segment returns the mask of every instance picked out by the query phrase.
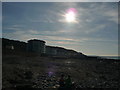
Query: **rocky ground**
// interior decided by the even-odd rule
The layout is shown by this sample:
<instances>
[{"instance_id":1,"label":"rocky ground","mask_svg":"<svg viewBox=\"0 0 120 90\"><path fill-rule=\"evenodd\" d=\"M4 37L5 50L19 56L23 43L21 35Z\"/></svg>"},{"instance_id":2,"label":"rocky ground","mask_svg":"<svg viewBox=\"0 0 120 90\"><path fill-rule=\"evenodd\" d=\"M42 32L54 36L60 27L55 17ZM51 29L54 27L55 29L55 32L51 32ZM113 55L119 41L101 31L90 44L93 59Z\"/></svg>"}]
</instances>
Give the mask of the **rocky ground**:
<instances>
[{"instance_id":1,"label":"rocky ground","mask_svg":"<svg viewBox=\"0 0 120 90\"><path fill-rule=\"evenodd\" d=\"M3 55L2 68L2 87L5 88L15 88L22 87L39 88L45 90L45 88L58 88L59 86L58 80L59 80L61 74L64 74L65 76L70 75L72 80L72 82L74 82L75 87L80 88L118 88L120 87L119 82L119 73L120 67L118 67L120 63L119 60L115 60L99 59L92 58L88 59L74 59L66 58L68 59L62 58L43 57L31 55L30 56L22 55Z\"/></svg>"}]
</instances>

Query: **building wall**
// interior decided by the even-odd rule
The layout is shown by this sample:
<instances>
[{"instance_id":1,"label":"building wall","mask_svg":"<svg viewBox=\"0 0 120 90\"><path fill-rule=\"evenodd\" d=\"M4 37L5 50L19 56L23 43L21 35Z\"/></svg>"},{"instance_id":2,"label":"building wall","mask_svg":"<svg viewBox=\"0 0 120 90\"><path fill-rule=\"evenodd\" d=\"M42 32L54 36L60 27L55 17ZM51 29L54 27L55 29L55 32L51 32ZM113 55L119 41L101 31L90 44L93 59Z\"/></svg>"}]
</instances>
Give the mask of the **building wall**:
<instances>
[{"instance_id":1,"label":"building wall","mask_svg":"<svg viewBox=\"0 0 120 90\"><path fill-rule=\"evenodd\" d=\"M27 50L31 52L40 53L40 54L45 53L45 42L40 40L34 40L36 39L32 40L29 40L27 46Z\"/></svg>"},{"instance_id":2,"label":"building wall","mask_svg":"<svg viewBox=\"0 0 120 90\"><path fill-rule=\"evenodd\" d=\"M11 51L9 50L13 51L24 52L26 51L26 45L28 45L24 42L14 40L4 39L3 37L2 42L2 47L3 51L9 51L7 50Z\"/></svg>"},{"instance_id":3,"label":"building wall","mask_svg":"<svg viewBox=\"0 0 120 90\"><path fill-rule=\"evenodd\" d=\"M68 57L85 57L85 55L79 52L79 53L73 50L62 48L63 47L48 46L45 45L45 41L39 40L33 39L35 40L29 40L28 43L23 42L19 41L11 40L2 38L2 47L3 51L7 51L6 52L10 51L14 52L13 51L17 52L15 51L20 52L27 52L25 51L41 54L45 53L46 54L51 56L55 56Z\"/></svg>"},{"instance_id":4,"label":"building wall","mask_svg":"<svg viewBox=\"0 0 120 90\"><path fill-rule=\"evenodd\" d=\"M46 46L46 53L47 55L60 56L70 56L78 54L76 53L78 52L76 52L72 50L70 50L60 47Z\"/></svg>"},{"instance_id":5,"label":"building wall","mask_svg":"<svg viewBox=\"0 0 120 90\"><path fill-rule=\"evenodd\" d=\"M57 47L57 55L60 56L66 56L66 49L59 47Z\"/></svg>"},{"instance_id":6,"label":"building wall","mask_svg":"<svg viewBox=\"0 0 120 90\"><path fill-rule=\"evenodd\" d=\"M57 48L55 47L50 46L46 46L46 52L44 52L48 55L57 55Z\"/></svg>"}]
</instances>

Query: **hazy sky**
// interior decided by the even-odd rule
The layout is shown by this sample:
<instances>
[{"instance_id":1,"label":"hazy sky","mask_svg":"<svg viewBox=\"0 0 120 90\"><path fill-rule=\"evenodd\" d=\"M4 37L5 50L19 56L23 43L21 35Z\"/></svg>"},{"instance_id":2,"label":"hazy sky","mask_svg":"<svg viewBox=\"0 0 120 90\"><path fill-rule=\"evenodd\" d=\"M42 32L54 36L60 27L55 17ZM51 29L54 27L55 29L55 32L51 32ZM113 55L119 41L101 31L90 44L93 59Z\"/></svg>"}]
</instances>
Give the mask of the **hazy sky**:
<instances>
[{"instance_id":1,"label":"hazy sky","mask_svg":"<svg viewBox=\"0 0 120 90\"><path fill-rule=\"evenodd\" d=\"M0 1L9 2L119 2L119 0L2 0Z\"/></svg>"},{"instance_id":2,"label":"hazy sky","mask_svg":"<svg viewBox=\"0 0 120 90\"><path fill-rule=\"evenodd\" d=\"M52 3L54 2L39 2L29 3L31 2L24 3L26 2L20 3L4 2L3 1L2 6L3 32L3 37L6 38L24 41L35 38L36 39L45 40L47 45L57 46L61 46L69 49L73 49L77 51L81 52L87 55L118 55L118 3L116 2L78 2L74 3L72 2L68 2L64 3L60 2ZM66 13L69 8L74 8L76 11L75 16L76 14L76 18L75 22L67 22L65 16Z\"/></svg>"},{"instance_id":3,"label":"hazy sky","mask_svg":"<svg viewBox=\"0 0 120 90\"><path fill-rule=\"evenodd\" d=\"M0 1L0 37L2 37L2 3Z\"/></svg>"}]
</instances>

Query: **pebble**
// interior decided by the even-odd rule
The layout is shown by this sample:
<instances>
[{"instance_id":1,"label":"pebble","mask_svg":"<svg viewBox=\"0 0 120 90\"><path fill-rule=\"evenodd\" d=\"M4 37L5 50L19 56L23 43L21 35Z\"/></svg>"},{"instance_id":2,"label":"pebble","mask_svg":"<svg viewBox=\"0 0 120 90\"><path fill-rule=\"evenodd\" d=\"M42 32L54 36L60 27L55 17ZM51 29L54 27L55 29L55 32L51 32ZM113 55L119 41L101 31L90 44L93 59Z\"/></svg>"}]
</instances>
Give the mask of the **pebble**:
<instances>
[{"instance_id":1,"label":"pebble","mask_svg":"<svg viewBox=\"0 0 120 90\"><path fill-rule=\"evenodd\" d=\"M58 80L53 74L53 76L43 75L40 76L39 74L37 78L35 81L36 85L32 86L35 88L39 88L38 87L42 89L49 88L58 88L59 87L58 83L57 79Z\"/></svg>"},{"instance_id":2,"label":"pebble","mask_svg":"<svg viewBox=\"0 0 120 90\"><path fill-rule=\"evenodd\" d=\"M50 88L59 88L59 84L58 79L60 77L56 77L55 75L48 76L50 75L44 74L46 75L38 75L38 76L34 81L35 84L31 87L35 88L39 88L43 89ZM113 84L117 84L114 82L104 81L100 81L98 78L92 79L92 78L86 82L84 81L79 83L75 83L75 87L78 88L97 88L95 87L104 88L110 88L116 86Z\"/></svg>"}]
</instances>

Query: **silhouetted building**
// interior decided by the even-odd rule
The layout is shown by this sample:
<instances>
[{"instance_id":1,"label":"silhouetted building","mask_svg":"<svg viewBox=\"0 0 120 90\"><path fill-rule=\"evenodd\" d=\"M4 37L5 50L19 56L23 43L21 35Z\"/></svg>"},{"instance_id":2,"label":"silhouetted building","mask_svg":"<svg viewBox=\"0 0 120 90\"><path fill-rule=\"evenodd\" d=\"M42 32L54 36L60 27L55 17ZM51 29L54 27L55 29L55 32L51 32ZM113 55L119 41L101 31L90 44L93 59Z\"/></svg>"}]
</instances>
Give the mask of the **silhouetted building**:
<instances>
[{"instance_id":1,"label":"silhouetted building","mask_svg":"<svg viewBox=\"0 0 120 90\"><path fill-rule=\"evenodd\" d=\"M34 40L29 40L27 46L27 50L30 52L41 53L39 54L45 53L45 41L41 40L33 39Z\"/></svg>"},{"instance_id":2,"label":"silhouetted building","mask_svg":"<svg viewBox=\"0 0 120 90\"><path fill-rule=\"evenodd\" d=\"M66 56L66 49L61 47L48 46L46 46L46 53L47 55L60 56Z\"/></svg>"},{"instance_id":3,"label":"silhouetted building","mask_svg":"<svg viewBox=\"0 0 120 90\"><path fill-rule=\"evenodd\" d=\"M73 50L67 49L61 47L47 46L46 47L46 54L50 56L54 56L65 57L74 57L83 56L83 54L81 53L79 53Z\"/></svg>"},{"instance_id":4,"label":"silhouetted building","mask_svg":"<svg viewBox=\"0 0 120 90\"><path fill-rule=\"evenodd\" d=\"M67 51L67 55L70 56L74 56L78 54L79 53L73 50L68 49Z\"/></svg>"},{"instance_id":5,"label":"silhouetted building","mask_svg":"<svg viewBox=\"0 0 120 90\"><path fill-rule=\"evenodd\" d=\"M26 51L26 43L24 42L19 41L15 40L11 40L3 38L2 39L2 47L3 51L11 51L24 52Z\"/></svg>"},{"instance_id":6,"label":"silhouetted building","mask_svg":"<svg viewBox=\"0 0 120 90\"><path fill-rule=\"evenodd\" d=\"M62 47L48 46L45 45L46 42L42 40L32 39L34 40L29 40L27 43L19 41L6 39L4 38L2 38L2 47L3 51L8 52L10 51L10 53L12 52L16 53L17 52L22 52L22 53L27 51L28 52L37 53L41 55L41 54L45 54L49 56L65 57L68 57L79 58L87 56L79 52L73 51L75 50L66 49Z\"/></svg>"},{"instance_id":7,"label":"silhouetted building","mask_svg":"<svg viewBox=\"0 0 120 90\"><path fill-rule=\"evenodd\" d=\"M66 50L67 52L67 49L60 47L56 47L57 49L57 56L66 56L67 55Z\"/></svg>"},{"instance_id":8,"label":"silhouetted building","mask_svg":"<svg viewBox=\"0 0 120 90\"><path fill-rule=\"evenodd\" d=\"M46 53L47 55L51 55L56 56L57 54L57 48L52 46L46 46Z\"/></svg>"}]
</instances>

